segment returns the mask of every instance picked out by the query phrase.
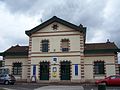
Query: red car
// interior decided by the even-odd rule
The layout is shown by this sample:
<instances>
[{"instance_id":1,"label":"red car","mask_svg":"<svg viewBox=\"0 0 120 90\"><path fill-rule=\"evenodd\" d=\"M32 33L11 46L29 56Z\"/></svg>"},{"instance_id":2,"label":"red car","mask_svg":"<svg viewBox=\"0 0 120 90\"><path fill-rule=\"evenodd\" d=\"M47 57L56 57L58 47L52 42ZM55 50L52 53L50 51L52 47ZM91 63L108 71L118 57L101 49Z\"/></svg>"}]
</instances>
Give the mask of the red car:
<instances>
[{"instance_id":1,"label":"red car","mask_svg":"<svg viewBox=\"0 0 120 90\"><path fill-rule=\"evenodd\" d=\"M107 85L120 85L120 75L113 75L108 77L107 77L104 79L96 80L95 84L96 82L96 84L105 83Z\"/></svg>"}]
</instances>

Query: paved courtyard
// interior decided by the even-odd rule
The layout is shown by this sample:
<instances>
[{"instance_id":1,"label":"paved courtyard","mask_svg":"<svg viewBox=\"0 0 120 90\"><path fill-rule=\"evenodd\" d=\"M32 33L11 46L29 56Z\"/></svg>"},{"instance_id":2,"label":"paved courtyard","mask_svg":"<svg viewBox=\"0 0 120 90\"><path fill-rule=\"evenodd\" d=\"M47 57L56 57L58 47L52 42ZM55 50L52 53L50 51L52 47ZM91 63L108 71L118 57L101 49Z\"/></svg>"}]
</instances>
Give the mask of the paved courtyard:
<instances>
[{"instance_id":1,"label":"paved courtyard","mask_svg":"<svg viewBox=\"0 0 120 90\"><path fill-rule=\"evenodd\" d=\"M47 86L43 87L36 89L34 90L84 90L82 86Z\"/></svg>"},{"instance_id":2,"label":"paved courtyard","mask_svg":"<svg viewBox=\"0 0 120 90\"><path fill-rule=\"evenodd\" d=\"M6 90L98 90L97 86L95 85L88 85L90 84L84 85L80 84L79 86L78 84L76 85L77 84L71 85L73 84L69 85L71 84L65 85L56 85L52 84L54 85L46 84L41 84L35 83L37 84L31 83L21 83L17 84L17 83L14 85L4 85L0 84L0 88L4 88ZM120 90L120 86L108 86L107 85L106 90Z\"/></svg>"}]
</instances>

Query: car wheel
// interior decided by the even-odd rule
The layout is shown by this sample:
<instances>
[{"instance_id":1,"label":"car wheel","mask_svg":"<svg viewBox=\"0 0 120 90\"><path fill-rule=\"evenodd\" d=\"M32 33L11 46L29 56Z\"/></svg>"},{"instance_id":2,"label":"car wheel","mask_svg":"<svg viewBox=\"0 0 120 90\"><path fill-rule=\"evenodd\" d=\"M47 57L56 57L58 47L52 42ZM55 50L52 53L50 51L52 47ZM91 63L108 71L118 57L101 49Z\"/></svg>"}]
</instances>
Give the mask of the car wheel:
<instances>
[{"instance_id":1,"label":"car wheel","mask_svg":"<svg viewBox=\"0 0 120 90\"><path fill-rule=\"evenodd\" d=\"M9 81L5 81L4 83L5 85L9 85Z\"/></svg>"}]
</instances>

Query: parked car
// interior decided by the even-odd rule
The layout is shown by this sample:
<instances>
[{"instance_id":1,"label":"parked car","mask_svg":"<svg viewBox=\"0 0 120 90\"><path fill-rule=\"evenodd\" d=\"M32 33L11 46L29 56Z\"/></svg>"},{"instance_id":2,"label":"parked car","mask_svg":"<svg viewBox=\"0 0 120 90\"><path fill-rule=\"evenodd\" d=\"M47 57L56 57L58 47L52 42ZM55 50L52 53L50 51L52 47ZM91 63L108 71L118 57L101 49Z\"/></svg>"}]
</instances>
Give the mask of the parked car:
<instances>
[{"instance_id":1,"label":"parked car","mask_svg":"<svg viewBox=\"0 0 120 90\"><path fill-rule=\"evenodd\" d=\"M107 85L120 85L120 75L112 75L103 79L98 80L97 79L95 83L98 84L103 83Z\"/></svg>"},{"instance_id":2,"label":"parked car","mask_svg":"<svg viewBox=\"0 0 120 90\"><path fill-rule=\"evenodd\" d=\"M0 77L0 83L2 83L6 85L10 84L14 85L14 84L16 81L15 77L13 75L9 74L1 74Z\"/></svg>"}]
</instances>

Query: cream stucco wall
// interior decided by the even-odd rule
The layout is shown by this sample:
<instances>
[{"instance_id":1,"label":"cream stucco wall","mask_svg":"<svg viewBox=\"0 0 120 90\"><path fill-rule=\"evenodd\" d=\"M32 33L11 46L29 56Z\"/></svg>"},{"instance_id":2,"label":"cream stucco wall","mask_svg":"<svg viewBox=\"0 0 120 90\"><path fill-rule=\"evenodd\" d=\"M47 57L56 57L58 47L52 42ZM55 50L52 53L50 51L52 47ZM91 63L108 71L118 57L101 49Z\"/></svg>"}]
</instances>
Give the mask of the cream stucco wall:
<instances>
[{"instance_id":1,"label":"cream stucco wall","mask_svg":"<svg viewBox=\"0 0 120 90\"><path fill-rule=\"evenodd\" d=\"M27 72L26 74L27 70L28 58L26 57L7 57L5 60L5 67L8 67L9 68L11 75L12 73L12 67L13 63L20 62L22 63L22 76L18 76L20 75L16 76L15 75L16 79L27 79Z\"/></svg>"},{"instance_id":2,"label":"cream stucco wall","mask_svg":"<svg viewBox=\"0 0 120 90\"><path fill-rule=\"evenodd\" d=\"M59 81L60 79L60 62L63 61L70 61L71 63L71 81L77 80L76 81L81 79L81 74L80 70L81 72L80 63L81 63L80 61L81 57L80 59L80 53L81 55L80 51L83 52L80 49L81 45L80 47L80 39L84 41L83 38L83 34L78 31L72 29L66 26L55 22L56 23L53 23L40 30L33 34L32 33L31 39L32 37L31 54L31 64L36 65L37 65L37 70L36 75L38 80L39 78L39 63L43 61L47 61L50 62L50 80L53 81L57 81L55 80ZM63 39L69 39L70 43L70 51L68 52L62 52L61 49L61 40ZM40 44L42 40L46 40L44 39L49 40L49 52L41 52L40 47L41 47L40 45L42 44ZM55 77L52 76L52 67L57 67L57 76ZM57 57L58 58L58 62L55 64L52 63L52 59L53 57ZM75 64L78 64L78 76L75 76ZM57 30L53 30L52 28L53 24L57 24L58 25L58 29ZM33 73L32 67L31 65L31 77ZM84 43L83 41L82 43Z\"/></svg>"},{"instance_id":3,"label":"cream stucco wall","mask_svg":"<svg viewBox=\"0 0 120 90\"><path fill-rule=\"evenodd\" d=\"M50 48L49 47L50 51L48 52L55 52L53 51L60 52L61 50L60 46L61 42L59 42L63 39L69 39L70 41L70 50L73 51L80 51L80 36L82 36L82 34L78 31L72 29L68 27L67 27L64 25L57 23L59 27L58 26L58 30L52 30L52 25L55 23L53 23L49 25L44 28L33 34L32 35L32 51L30 52L40 52L40 43L41 41L46 39L49 40ZM45 33L46 32L48 33Z\"/></svg>"},{"instance_id":4,"label":"cream stucco wall","mask_svg":"<svg viewBox=\"0 0 120 90\"><path fill-rule=\"evenodd\" d=\"M80 35L75 35L77 36L72 35L74 36L56 36L46 37L48 36L44 37L33 37L32 40L32 52L41 52L40 49L40 45L41 41L46 39L50 41L49 42L50 48L49 47L50 51L48 52L55 52L53 51L57 52L61 52L61 48L60 47L62 38L63 39L69 39L70 41L70 51L80 51Z\"/></svg>"},{"instance_id":5,"label":"cream stucco wall","mask_svg":"<svg viewBox=\"0 0 120 90\"><path fill-rule=\"evenodd\" d=\"M54 32L52 26L55 24L59 25L58 26L57 32L58 31L73 31L75 30L71 28L56 22L53 22L53 23L43 28L39 31L36 32L36 34L40 32L40 33L43 32Z\"/></svg>"},{"instance_id":6,"label":"cream stucco wall","mask_svg":"<svg viewBox=\"0 0 120 90\"><path fill-rule=\"evenodd\" d=\"M80 80L81 79L80 64L80 56L76 57L57 57L58 59L57 63L54 64L52 60L54 58L52 57L40 57L42 58L37 57L31 58L31 62L33 65L37 65L37 69L36 72L37 70L36 76L38 80L39 78L39 67L40 69L39 63L43 61L47 61L50 62L50 72L49 70L50 74L50 80L53 80L51 81L55 80L59 81L60 79L60 62L63 61L70 61L71 63L71 77L72 75L71 81L72 79L75 80ZM57 77L53 77L52 74L52 67L57 67ZM78 72L78 76L75 76L75 67L74 69L75 66L73 65L78 64L78 69L79 67ZM31 77L33 72L32 73L33 69L32 69L31 70ZM31 69L32 67L31 65Z\"/></svg>"},{"instance_id":7,"label":"cream stucco wall","mask_svg":"<svg viewBox=\"0 0 120 90\"><path fill-rule=\"evenodd\" d=\"M114 75L116 73L115 70L115 62L114 55L112 56L106 56L102 55L104 56L95 56L91 57L93 56L87 57L86 56L84 60L85 68L85 78L87 79L91 79L95 78L96 79L103 78L105 76ZM103 77L102 75L94 76L93 72L94 73L93 69L94 67L94 61L104 61L105 63L105 71L106 73Z\"/></svg>"}]
</instances>

